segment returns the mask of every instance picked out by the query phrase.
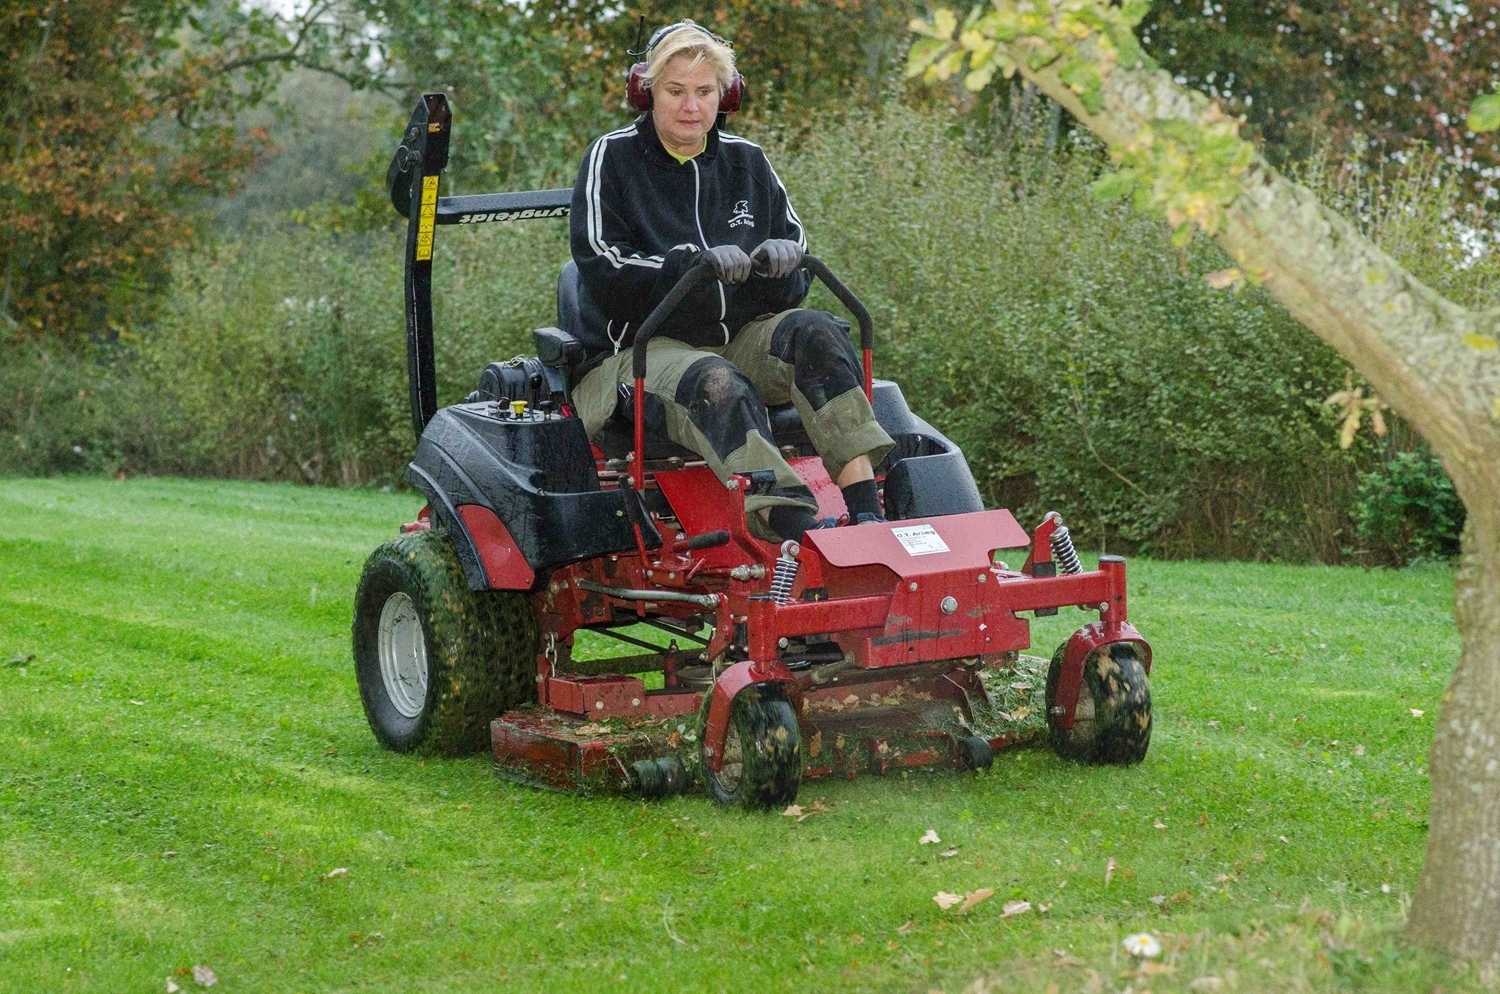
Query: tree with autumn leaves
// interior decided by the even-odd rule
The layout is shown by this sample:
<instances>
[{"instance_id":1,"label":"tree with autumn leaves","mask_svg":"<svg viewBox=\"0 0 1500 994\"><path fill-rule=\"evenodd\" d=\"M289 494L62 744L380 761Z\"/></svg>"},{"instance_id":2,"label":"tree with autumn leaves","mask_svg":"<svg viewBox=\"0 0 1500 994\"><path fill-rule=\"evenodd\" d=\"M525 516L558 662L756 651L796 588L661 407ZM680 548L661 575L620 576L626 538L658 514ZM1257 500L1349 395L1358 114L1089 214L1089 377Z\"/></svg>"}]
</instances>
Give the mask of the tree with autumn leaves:
<instances>
[{"instance_id":1,"label":"tree with autumn leaves","mask_svg":"<svg viewBox=\"0 0 1500 994\"><path fill-rule=\"evenodd\" d=\"M324 4L315 4L294 22L281 21L256 8L203 0L0 0L0 119L6 140L0 147L0 226L8 233L0 254L0 335L30 339L45 335L64 343L114 336L147 316L168 282L171 256L189 244L198 228L193 206L207 196L231 190L268 145L264 132L239 132L234 125L236 112L265 100L285 67L311 63L338 73L362 44ZM368 84L364 73L349 77Z\"/></svg>"},{"instance_id":2,"label":"tree with autumn leaves","mask_svg":"<svg viewBox=\"0 0 1500 994\"><path fill-rule=\"evenodd\" d=\"M1151 7L1145 0L994 0L963 18L947 8L912 26L922 38L911 48L909 72L933 83L957 79L974 92L1017 74L1057 101L1106 143L1116 167L1096 184L1100 196L1132 198L1138 208L1164 216L1180 242L1203 234L1217 242L1234 262L1233 278L1261 284L1313 332L1342 354L1391 406L1422 433L1446 468L1468 510L1455 589L1455 615L1464 646L1442 706L1429 767L1432 785L1427 856L1407 927L1412 939L1460 956L1500 964L1500 346L1500 309L1466 309L1429 289L1307 190L1278 173L1241 133L1244 122L1207 97L1180 84L1147 53L1135 31ZM1479 102L1471 125L1481 132L1500 108L1491 98Z\"/></svg>"}]
</instances>

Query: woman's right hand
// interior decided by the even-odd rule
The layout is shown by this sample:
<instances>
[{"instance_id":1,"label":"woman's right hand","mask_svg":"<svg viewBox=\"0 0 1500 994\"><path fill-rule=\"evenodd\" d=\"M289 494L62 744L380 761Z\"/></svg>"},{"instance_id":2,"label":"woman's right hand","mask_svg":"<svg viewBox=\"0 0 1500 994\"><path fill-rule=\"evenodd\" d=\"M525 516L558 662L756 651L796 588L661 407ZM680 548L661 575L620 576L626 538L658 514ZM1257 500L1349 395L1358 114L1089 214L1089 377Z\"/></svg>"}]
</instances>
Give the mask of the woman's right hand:
<instances>
[{"instance_id":1,"label":"woman's right hand","mask_svg":"<svg viewBox=\"0 0 1500 994\"><path fill-rule=\"evenodd\" d=\"M750 276L752 268L751 258L738 246L732 244L719 246L706 250L716 278L726 284L737 284L745 282Z\"/></svg>"}]
</instances>

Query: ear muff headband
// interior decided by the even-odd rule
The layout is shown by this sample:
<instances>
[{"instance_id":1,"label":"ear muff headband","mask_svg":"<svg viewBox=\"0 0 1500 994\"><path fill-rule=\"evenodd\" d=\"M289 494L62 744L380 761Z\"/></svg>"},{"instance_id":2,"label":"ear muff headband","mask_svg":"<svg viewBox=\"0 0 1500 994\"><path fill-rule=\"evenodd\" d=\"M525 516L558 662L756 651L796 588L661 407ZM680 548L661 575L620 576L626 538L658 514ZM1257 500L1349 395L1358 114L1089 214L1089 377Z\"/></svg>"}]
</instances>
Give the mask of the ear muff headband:
<instances>
[{"instance_id":1,"label":"ear muff headband","mask_svg":"<svg viewBox=\"0 0 1500 994\"><path fill-rule=\"evenodd\" d=\"M627 103L632 109L642 112L650 110L653 104L651 89L644 84L649 63L644 61L632 64L627 77ZM735 69L728 87L720 98L718 110L722 114L734 113L740 109L745 86L743 76ZM647 56L665 36L681 28L693 28L715 41L729 47L726 41L699 25L682 22L661 27L653 34L646 48Z\"/></svg>"}]
</instances>

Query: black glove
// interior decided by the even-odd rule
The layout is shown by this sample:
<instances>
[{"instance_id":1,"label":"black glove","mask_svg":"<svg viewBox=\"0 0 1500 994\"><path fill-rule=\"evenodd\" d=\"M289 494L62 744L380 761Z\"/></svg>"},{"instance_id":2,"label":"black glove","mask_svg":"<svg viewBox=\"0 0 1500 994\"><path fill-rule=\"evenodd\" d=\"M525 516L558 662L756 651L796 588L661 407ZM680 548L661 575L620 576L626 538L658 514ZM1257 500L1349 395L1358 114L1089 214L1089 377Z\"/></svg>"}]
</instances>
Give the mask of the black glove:
<instances>
[{"instance_id":1,"label":"black glove","mask_svg":"<svg viewBox=\"0 0 1500 994\"><path fill-rule=\"evenodd\" d=\"M780 279L792 275L801 264L803 250L798 243L785 239L768 239L751 252L751 257L757 265L755 271L773 279Z\"/></svg>"},{"instance_id":2,"label":"black glove","mask_svg":"<svg viewBox=\"0 0 1500 994\"><path fill-rule=\"evenodd\" d=\"M717 279L726 284L736 284L745 282L750 276L752 265L751 258L739 247L731 244L719 246L706 250Z\"/></svg>"}]
</instances>

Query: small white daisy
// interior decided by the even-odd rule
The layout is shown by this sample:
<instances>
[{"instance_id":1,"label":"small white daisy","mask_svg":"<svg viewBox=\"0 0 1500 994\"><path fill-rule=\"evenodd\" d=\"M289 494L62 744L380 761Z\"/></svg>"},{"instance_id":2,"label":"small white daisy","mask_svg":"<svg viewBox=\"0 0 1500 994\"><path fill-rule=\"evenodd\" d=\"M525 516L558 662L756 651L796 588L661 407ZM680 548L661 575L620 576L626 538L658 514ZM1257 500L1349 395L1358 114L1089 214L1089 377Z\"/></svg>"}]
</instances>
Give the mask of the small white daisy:
<instances>
[{"instance_id":1,"label":"small white daisy","mask_svg":"<svg viewBox=\"0 0 1500 994\"><path fill-rule=\"evenodd\" d=\"M1124 938L1122 945L1130 955L1141 958L1154 959L1160 955L1162 951L1161 946L1157 939L1148 933L1137 933Z\"/></svg>"}]
</instances>

